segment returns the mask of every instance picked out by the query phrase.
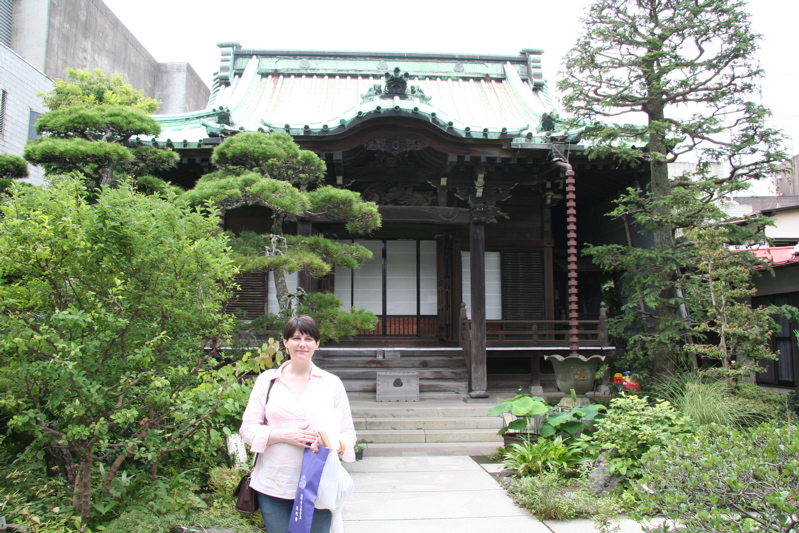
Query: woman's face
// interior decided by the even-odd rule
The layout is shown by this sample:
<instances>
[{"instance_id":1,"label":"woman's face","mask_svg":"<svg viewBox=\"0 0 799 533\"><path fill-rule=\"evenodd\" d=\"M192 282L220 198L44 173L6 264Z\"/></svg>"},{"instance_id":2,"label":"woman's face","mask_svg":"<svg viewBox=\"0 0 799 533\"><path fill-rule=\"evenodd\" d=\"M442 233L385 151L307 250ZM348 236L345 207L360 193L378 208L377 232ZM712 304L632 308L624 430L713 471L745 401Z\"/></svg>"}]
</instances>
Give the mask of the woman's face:
<instances>
[{"instance_id":1,"label":"woman's face","mask_svg":"<svg viewBox=\"0 0 799 533\"><path fill-rule=\"evenodd\" d=\"M312 357L319 344L312 336L295 331L291 337L283 340L284 345L289 354L292 361L311 360Z\"/></svg>"}]
</instances>

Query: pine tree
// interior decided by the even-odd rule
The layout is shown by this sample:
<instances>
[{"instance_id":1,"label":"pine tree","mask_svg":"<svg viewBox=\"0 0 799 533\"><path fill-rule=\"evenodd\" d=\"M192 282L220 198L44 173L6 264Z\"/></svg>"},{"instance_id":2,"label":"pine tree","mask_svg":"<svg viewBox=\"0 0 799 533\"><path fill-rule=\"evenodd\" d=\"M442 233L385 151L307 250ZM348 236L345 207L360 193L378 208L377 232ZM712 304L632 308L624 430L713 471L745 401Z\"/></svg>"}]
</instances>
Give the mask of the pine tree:
<instances>
[{"instance_id":1,"label":"pine tree","mask_svg":"<svg viewBox=\"0 0 799 533\"><path fill-rule=\"evenodd\" d=\"M353 309L351 314L338 312L340 301L321 295L296 295L289 292L285 273L302 271L314 277L321 277L329 273L335 265L355 269L372 256L370 251L358 244L347 244L319 235L300 236L285 234L284 227L285 222L311 216L324 216L343 222L351 234L366 234L380 227L381 221L377 206L372 202L363 201L357 192L321 185L327 168L314 153L300 148L288 134L281 133L244 132L227 139L214 150L212 161L220 169L202 177L193 189L186 193L186 198L196 205L210 202L224 214L228 210L243 206L262 206L271 210L272 222L270 232L263 235L248 231L229 235L235 258L242 271L270 270L273 274L280 311L273 324L279 324L294 312L296 299L313 316L324 317L323 332L325 339L354 334L359 330L372 330L377 320L373 314Z\"/></svg>"},{"instance_id":2,"label":"pine tree","mask_svg":"<svg viewBox=\"0 0 799 533\"><path fill-rule=\"evenodd\" d=\"M117 74L105 75L101 69L90 71L67 69L69 81L57 80L52 90L41 96L49 111L38 118L34 129L43 137L28 143L23 156L31 163L42 165L49 174L80 172L86 177L87 185L93 189L114 183L119 177L132 176L138 179L140 189L162 190L168 187L166 183L150 174L175 167L178 157L173 150L130 146L129 140L137 135L154 136L160 133L160 125L148 114L157 111L160 102L143 96L143 92L132 88Z\"/></svg>"}]
</instances>

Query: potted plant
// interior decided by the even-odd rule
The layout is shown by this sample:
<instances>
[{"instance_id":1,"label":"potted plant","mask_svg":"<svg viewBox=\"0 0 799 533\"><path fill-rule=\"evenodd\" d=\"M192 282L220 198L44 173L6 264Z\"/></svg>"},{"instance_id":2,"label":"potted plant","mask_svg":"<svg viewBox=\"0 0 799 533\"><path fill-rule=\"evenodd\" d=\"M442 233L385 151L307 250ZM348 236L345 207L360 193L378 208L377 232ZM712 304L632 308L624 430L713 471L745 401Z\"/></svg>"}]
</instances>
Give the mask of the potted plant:
<instances>
[{"instance_id":1,"label":"potted plant","mask_svg":"<svg viewBox=\"0 0 799 533\"><path fill-rule=\"evenodd\" d=\"M360 442L356 442L353 449L355 454L356 461L359 461L363 459L364 445Z\"/></svg>"}]
</instances>

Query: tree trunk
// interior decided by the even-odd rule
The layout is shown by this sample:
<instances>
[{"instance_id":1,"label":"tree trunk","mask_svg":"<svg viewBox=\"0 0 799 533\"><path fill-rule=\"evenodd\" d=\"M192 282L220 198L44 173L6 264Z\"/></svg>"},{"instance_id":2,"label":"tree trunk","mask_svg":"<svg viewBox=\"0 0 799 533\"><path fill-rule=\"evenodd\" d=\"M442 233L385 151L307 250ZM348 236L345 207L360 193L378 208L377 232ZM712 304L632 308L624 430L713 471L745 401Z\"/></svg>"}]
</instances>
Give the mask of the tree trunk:
<instances>
[{"instance_id":1,"label":"tree trunk","mask_svg":"<svg viewBox=\"0 0 799 533\"><path fill-rule=\"evenodd\" d=\"M78 470L75 482L73 486L73 506L80 517L83 525L87 524L90 517L91 503L91 491L92 487L91 482L93 462L93 458L90 451L90 445L86 451L84 451L79 463Z\"/></svg>"},{"instance_id":2,"label":"tree trunk","mask_svg":"<svg viewBox=\"0 0 799 533\"><path fill-rule=\"evenodd\" d=\"M673 270L659 272L659 276L663 289L659 296L655 310L655 330L656 338L651 349L654 360L653 376L656 380L666 378L676 371L676 352L679 348L674 346L668 332L673 332L678 320L677 308L672 302L675 296L674 280L676 275ZM649 142L650 153L654 155L650 165L651 173L651 197L655 200L667 197L671 191L667 159L669 151L664 136L653 127ZM655 249L666 249L674 245L672 228L670 224L661 224L653 231L653 242ZM664 118L663 107L649 109L649 123L662 122ZM667 220L669 213L655 213L662 220ZM656 155L662 154L662 159Z\"/></svg>"},{"instance_id":3,"label":"tree trunk","mask_svg":"<svg viewBox=\"0 0 799 533\"><path fill-rule=\"evenodd\" d=\"M285 270L281 269L275 269L273 273L276 295L279 307L279 314L284 317L291 316L291 308ZM284 217L279 213L274 213L273 218L272 232L274 252L275 255L282 255L286 248L282 224Z\"/></svg>"},{"instance_id":4,"label":"tree trunk","mask_svg":"<svg viewBox=\"0 0 799 533\"><path fill-rule=\"evenodd\" d=\"M54 445L43 447L48 477L63 476L69 484L74 484L76 479L76 466L73 457L67 448L63 446Z\"/></svg>"}]
</instances>

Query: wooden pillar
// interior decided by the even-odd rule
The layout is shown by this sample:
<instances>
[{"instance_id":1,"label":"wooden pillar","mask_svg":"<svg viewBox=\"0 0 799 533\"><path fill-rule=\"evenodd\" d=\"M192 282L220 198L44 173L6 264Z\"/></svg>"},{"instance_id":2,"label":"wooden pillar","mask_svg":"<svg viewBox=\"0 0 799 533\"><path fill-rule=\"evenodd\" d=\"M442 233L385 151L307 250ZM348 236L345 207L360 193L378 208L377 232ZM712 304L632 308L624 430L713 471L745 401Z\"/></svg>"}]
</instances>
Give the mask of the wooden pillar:
<instances>
[{"instance_id":1,"label":"wooden pillar","mask_svg":"<svg viewBox=\"0 0 799 533\"><path fill-rule=\"evenodd\" d=\"M483 398L488 397L487 388L486 322L485 267L485 216L473 216L470 226L470 269L471 291L471 348L470 373L470 389L469 396L473 398Z\"/></svg>"}]
</instances>

